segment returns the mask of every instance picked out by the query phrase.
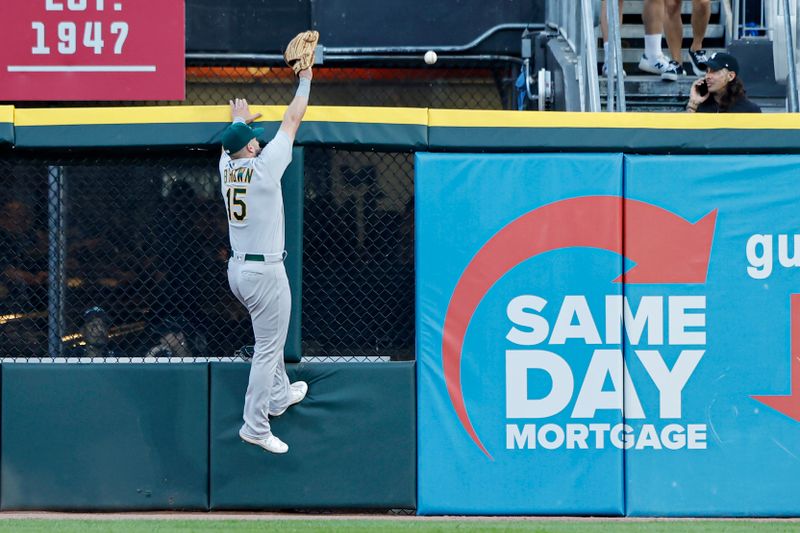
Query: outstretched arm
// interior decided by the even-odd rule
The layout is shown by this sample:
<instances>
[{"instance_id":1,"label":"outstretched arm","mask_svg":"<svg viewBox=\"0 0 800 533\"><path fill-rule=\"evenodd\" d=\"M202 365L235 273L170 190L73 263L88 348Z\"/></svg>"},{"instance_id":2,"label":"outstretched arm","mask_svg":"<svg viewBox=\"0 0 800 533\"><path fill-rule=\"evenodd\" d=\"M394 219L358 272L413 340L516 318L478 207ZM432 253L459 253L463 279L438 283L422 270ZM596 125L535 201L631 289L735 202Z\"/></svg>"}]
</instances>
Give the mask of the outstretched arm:
<instances>
[{"instance_id":1,"label":"outstretched arm","mask_svg":"<svg viewBox=\"0 0 800 533\"><path fill-rule=\"evenodd\" d=\"M232 122L242 121L248 124L261 117L262 113L251 113L246 99L238 99L229 101L230 105Z\"/></svg>"},{"instance_id":2,"label":"outstretched arm","mask_svg":"<svg viewBox=\"0 0 800 533\"><path fill-rule=\"evenodd\" d=\"M308 68L299 72L298 76L300 81L294 98L284 114L280 129L288 136L290 141L293 142L307 108L309 99L311 79L312 79L312 69Z\"/></svg>"},{"instance_id":3,"label":"outstretched arm","mask_svg":"<svg viewBox=\"0 0 800 533\"><path fill-rule=\"evenodd\" d=\"M229 101L232 122L242 122L249 124L263 115L260 113L251 113L246 99L241 99L237 98ZM224 147L223 149L222 148L224 154Z\"/></svg>"}]
</instances>

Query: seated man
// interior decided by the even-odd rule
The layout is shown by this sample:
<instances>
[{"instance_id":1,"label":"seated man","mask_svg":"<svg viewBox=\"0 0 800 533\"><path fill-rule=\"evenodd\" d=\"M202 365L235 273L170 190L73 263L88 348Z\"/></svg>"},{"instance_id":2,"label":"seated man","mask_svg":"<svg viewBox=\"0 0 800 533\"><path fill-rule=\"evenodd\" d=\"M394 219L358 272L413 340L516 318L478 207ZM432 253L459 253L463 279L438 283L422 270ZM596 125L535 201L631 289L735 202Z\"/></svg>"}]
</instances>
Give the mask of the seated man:
<instances>
[{"instance_id":1,"label":"seated man","mask_svg":"<svg viewBox=\"0 0 800 533\"><path fill-rule=\"evenodd\" d=\"M148 351L144 357L171 357L190 358L194 357L190 340L188 333L188 325L182 317L168 317L162 321L160 325L156 328L156 333L160 336L159 343Z\"/></svg>"},{"instance_id":2,"label":"seated man","mask_svg":"<svg viewBox=\"0 0 800 533\"><path fill-rule=\"evenodd\" d=\"M687 112L708 113L761 113L760 107L746 97L746 93L743 83L739 77L739 63L735 57L722 51L713 54L702 64L705 68L705 76L695 81L691 87L689 100L686 107Z\"/></svg>"},{"instance_id":3,"label":"seated man","mask_svg":"<svg viewBox=\"0 0 800 533\"><path fill-rule=\"evenodd\" d=\"M67 355L71 357L91 358L98 357L116 357L115 352L109 348L110 340L109 330L110 322L108 315L102 308L95 306L86 310L83 315L83 325L81 326L80 333L83 340L80 345L71 350Z\"/></svg>"}]
</instances>

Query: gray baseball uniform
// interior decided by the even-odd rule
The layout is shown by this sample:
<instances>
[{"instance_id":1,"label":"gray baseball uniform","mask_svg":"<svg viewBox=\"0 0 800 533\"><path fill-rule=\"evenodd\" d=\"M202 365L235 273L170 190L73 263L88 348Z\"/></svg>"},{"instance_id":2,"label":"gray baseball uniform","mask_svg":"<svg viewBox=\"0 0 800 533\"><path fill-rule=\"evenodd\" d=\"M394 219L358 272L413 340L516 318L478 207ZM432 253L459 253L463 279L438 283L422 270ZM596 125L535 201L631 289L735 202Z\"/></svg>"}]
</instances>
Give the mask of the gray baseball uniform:
<instances>
[{"instance_id":1,"label":"gray baseball uniform","mask_svg":"<svg viewBox=\"0 0 800 533\"><path fill-rule=\"evenodd\" d=\"M289 382L284 363L284 347L287 335L291 304L290 290L284 264L284 214L281 184L282 175L291 161L292 143L285 133L279 131L257 157L233 159L223 152L219 163L222 196L226 203L232 254L228 264L228 280L233 294L249 310L255 337L255 344L244 407L242 434L261 439L271 436L268 412L279 412L287 407L289 402Z\"/></svg>"}]
</instances>

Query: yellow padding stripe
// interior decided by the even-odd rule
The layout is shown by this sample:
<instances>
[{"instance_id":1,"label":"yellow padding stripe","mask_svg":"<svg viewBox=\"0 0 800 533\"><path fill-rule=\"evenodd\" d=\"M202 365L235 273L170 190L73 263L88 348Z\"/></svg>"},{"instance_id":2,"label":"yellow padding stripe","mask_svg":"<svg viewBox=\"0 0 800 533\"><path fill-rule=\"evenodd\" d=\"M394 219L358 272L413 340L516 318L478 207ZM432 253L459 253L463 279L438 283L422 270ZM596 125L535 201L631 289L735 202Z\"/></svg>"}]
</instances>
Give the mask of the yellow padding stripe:
<instances>
[{"instance_id":1,"label":"yellow padding stripe","mask_svg":"<svg viewBox=\"0 0 800 533\"><path fill-rule=\"evenodd\" d=\"M15 111L14 106L4 106L0 105L0 122L5 123L14 123L14 112Z\"/></svg>"},{"instance_id":2,"label":"yellow padding stripe","mask_svg":"<svg viewBox=\"0 0 800 533\"><path fill-rule=\"evenodd\" d=\"M579 128L668 129L700 130L709 129L800 129L800 121L796 115L783 113L757 114L721 114L715 115L679 113L598 113L461 110L445 110L413 108L309 106L304 121L413 125L437 127L510 128ZM231 119L228 106L218 106L161 106L90 108L15 109L11 106L0 106L0 122L13 122L18 126L37 126L115 124L225 123ZM275 122L281 120L287 106L252 106L251 110L263 114L259 122Z\"/></svg>"},{"instance_id":3,"label":"yellow padding stripe","mask_svg":"<svg viewBox=\"0 0 800 533\"><path fill-rule=\"evenodd\" d=\"M139 107L18 109L15 117L12 109L11 116L17 126L35 126L121 124L220 123L230 122L230 111L228 106L145 106ZM304 121L405 124L427 125L427 109L404 108L336 107L312 106L307 109ZM251 106L251 112L263 113L259 122L281 121L286 106Z\"/></svg>"},{"instance_id":4,"label":"yellow padding stripe","mask_svg":"<svg viewBox=\"0 0 800 533\"><path fill-rule=\"evenodd\" d=\"M77 108L41 109L17 109L15 120L16 126L94 125L101 124L136 124L181 123L225 122L230 120L230 112L227 106L145 106L139 107ZM262 106L257 110L269 118L282 116L282 111L276 106Z\"/></svg>"},{"instance_id":5,"label":"yellow padding stripe","mask_svg":"<svg viewBox=\"0 0 800 533\"><path fill-rule=\"evenodd\" d=\"M397 124L427 126L428 122L427 108L396 108L362 107L309 106L303 121L363 123Z\"/></svg>"},{"instance_id":6,"label":"yellow padding stripe","mask_svg":"<svg viewBox=\"0 0 800 533\"><path fill-rule=\"evenodd\" d=\"M665 113L601 113L510 111L490 111L476 110L468 111L431 109L429 113L429 127L476 127L547 128L587 128L674 129L800 129L800 120L796 114L779 113L761 114L717 114Z\"/></svg>"}]
</instances>

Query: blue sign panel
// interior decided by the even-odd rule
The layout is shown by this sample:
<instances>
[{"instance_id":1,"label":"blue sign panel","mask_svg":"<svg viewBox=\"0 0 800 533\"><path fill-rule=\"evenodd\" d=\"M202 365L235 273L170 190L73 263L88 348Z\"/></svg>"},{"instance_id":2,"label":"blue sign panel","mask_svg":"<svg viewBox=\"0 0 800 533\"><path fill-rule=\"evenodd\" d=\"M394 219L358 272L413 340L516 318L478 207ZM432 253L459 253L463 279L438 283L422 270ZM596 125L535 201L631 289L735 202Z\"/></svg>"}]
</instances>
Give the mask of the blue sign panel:
<instances>
[{"instance_id":1,"label":"blue sign panel","mask_svg":"<svg viewBox=\"0 0 800 533\"><path fill-rule=\"evenodd\" d=\"M630 430L625 452L626 508L629 515L700 515L783 516L800 514L800 299L800 226L798 222L800 156L685 156L663 157L625 156L625 200L651 203L684 218L658 222L665 235L649 245L662 250L662 273L677 272L671 284L652 284L631 269L626 275L625 294L629 304L625 336L625 363L631 386L625 389L625 418ZM635 217L625 210L625 250L642 246L656 222Z\"/></svg>"},{"instance_id":2,"label":"blue sign panel","mask_svg":"<svg viewBox=\"0 0 800 533\"><path fill-rule=\"evenodd\" d=\"M418 154L415 166L417 294L418 420L418 511L422 514L623 514L623 391L626 383L622 350L622 155L578 154L522 155Z\"/></svg>"}]
</instances>

